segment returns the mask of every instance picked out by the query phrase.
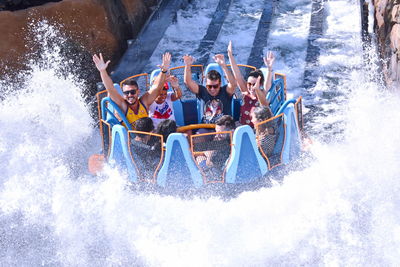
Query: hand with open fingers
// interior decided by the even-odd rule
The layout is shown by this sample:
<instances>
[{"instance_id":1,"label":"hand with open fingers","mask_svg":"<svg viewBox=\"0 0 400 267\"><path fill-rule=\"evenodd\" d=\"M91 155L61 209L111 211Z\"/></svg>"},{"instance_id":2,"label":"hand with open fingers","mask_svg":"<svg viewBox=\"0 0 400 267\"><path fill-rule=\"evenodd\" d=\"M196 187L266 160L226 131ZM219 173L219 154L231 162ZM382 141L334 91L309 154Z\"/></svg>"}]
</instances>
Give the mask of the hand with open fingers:
<instances>
[{"instance_id":1,"label":"hand with open fingers","mask_svg":"<svg viewBox=\"0 0 400 267\"><path fill-rule=\"evenodd\" d=\"M223 54L215 54L213 58L217 64L221 66L225 65L225 59Z\"/></svg>"},{"instance_id":2,"label":"hand with open fingers","mask_svg":"<svg viewBox=\"0 0 400 267\"><path fill-rule=\"evenodd\" d=\"M232 42L233 41L229 41L228 47L227 50L228 55L233 55Z\"/></svg>"},{"instance_id":3,"label":"hand with open fingers","mask_svg":"<svg viewBox=\"0 0 400 267\"><path fill-rule=\"evenodd\" d=\"M263 59L265 64L268 68L269 69L271 70L275 59L274 54L270 51L268 51L266 56Z\"/></svg>"},{"instance_id":4,"label":"hand with open fingers","mask_svg":"<svg viewBox=\"0 0 400 267\"><path fill-rule=\"evenodd\" d=\"M175 76L171 75L167 78L167 82L170 82L172 87L175 88L179 87L179 81L177 77Z\"/></svg>"},{"instance_id":5,"label":"hand with open fingers","mask_svg":"<svg viewBox=\"0 0 400 267\"><path fill-rule=\"evenodd\" d=\"M252 91L254 91L260 89L261 77L262 76L258 76L256 81L254 85L251 87Z\"/></svg>"},{"instance_id":6,"label":"hand with open fingers","mask_svg":"<svg viewBox=\"0 0 400 267\"><path fill-rule=\"evenodd\" d=\"M167 52L163 54L162 59L162 64L157 66L164 72L164 73L169 70L171 61L171 54L168 52Z\"/></svg>"},{"instance_id":7,"label":"hand with open fingers","mask_svg":"<svg viewBox=\"0 0 400 267\"><path fill-rule=\"evenodd\" d=\"M100 53L99 56L96 54L93 55L93 62L95 63L96 67L99 71L105 71L108 66L110 62L110 60L109 59L106 63L103 58L102 53Z\"/></svg>"},{"instance_id":8,"label":"hand with open fingers","mask_svg":"<svg viewBox=\"0 0 400 267\"><path fill-rule=\"evenodd\" d=\"M191 56L187 54L183 56L184 63L186 66L190 66L194 63L195 59Z\"/></svg>"}]
</instances>

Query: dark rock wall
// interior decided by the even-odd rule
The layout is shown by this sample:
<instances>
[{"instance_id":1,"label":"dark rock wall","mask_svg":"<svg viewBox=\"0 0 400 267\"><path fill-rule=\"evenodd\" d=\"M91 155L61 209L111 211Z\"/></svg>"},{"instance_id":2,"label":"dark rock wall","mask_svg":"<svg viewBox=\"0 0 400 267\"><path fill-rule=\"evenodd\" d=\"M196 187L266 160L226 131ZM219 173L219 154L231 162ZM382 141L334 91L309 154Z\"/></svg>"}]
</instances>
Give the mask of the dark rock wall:
<instances>
[{"instance_id":1,"label":"dark rock wall","mask_svg":"<svg viewBox=\"0 0 400 267\"><path fill-rule=\"evenodd\" d=\"M30 7L42 5L49 2L59 2L63 0L0 0L0 11L5 11L5 10L9 11L13 11L23 9L29 8Z\"/></svg>"},{"instance_id":2,"label":"dark rock wall","mask_svg":"<svg viewBox=\"0 0 400 267\"><path fill-rule=\"evenodd\" d=\"M110 71L120 58L127 46L127 40L135 38L160 0L64 0L59 2L54 2L17 11L0 11L0 31L2 35L0 46L0 79L17 73L22 70L27 69L26 55L35 55L34 50L40 51L40 47L30 42L32 33L28 30L33 21L47 20L51 25L58 25L67 40L60 44L65 57L74 60L76 64L68 69L91 85L100 78L91 60L92 54L102 52L105 58L112 60ZM38 58L41 52L37 52Z\"/></svg>"},{"instance_id":3,"label":"dark rock wall","mask_svg":"<svg viewBox=\"0 0 400 267\"><path fill-rule=\"evenodd\" d=\"M374 0L375 16L375 27L380 55L384 62L383 66L384 76L388 86L393 89L400 90L400 0Z\"/></svg>"}]
</instances>

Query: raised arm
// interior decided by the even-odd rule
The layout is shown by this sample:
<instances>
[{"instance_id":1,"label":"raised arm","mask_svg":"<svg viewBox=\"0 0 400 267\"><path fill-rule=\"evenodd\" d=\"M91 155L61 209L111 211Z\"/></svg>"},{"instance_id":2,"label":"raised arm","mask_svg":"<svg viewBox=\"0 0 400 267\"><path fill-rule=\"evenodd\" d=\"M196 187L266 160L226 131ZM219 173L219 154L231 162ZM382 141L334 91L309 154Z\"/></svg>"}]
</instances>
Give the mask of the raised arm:
<instances>
[{"instance_id":1,"label":"raised arm","mask_svg":"<svg viewBox=\"0 0 400 267\"><path fill-rule=\"evenodd\" d=\"M232 45L232 41L229 41L228 49L227 49L229 61L230 61L233 74L242 93L243 92L248 92L246 82L241 72L240 71L235 59L233 55Z\"/></svg>"},{"instance_id":2,"label":"raised arm","mask_svg":"<svg viewBox=\"0 0 400 267\"><path fill-rule=\"evenodd\" d=\"M141 99L144 104L145 104L147 108L151 105L158 96L164 85L166 77L167 71L169 70L171 59L171 54L167 52L162 56L162 65L157 65L159 66L161 70L156 78L155 78L153 83L149 91L144 94Z\"/></svg>"},{"instance_id":3,"label":"raised arm","mask_svg":"<svg viewBox=\"0 0 400 267\"><path fill-rule=\"evenodd\" d=\"M220 54L218 54L213 57L215 61L215 62L219 64L223 70L228 81L227 90L228 94L231 95L235 92L235 88L237 87L237 83L235 78L232 73L228 68L225 62L225 60L224 55Z\"/></svg>"},{"instance_id":4,"label":"raised arm","mask_svg":"<svg viewBox=\"0 0 400 267\"><path fill-rule=\"evenodd\" d=\"M263 59L265 64L268 69L268 74L266 78L265 76L264 83L264 89L267 93L268 92L272 85L272 72L273 64L275 59L274 55L270 50L265 57Z\"/></svg>"},{"instance_id":5,"label":"raised arm","mask_svg":"<svg viewBox=\"0 0 400 267\"><path fill-rule=\"evenodd\" d=\"M99 70L102 81L108 93L111 98L122 110L126 109L125 101L123 97L118 92L114 86L113 82L111 78L108 74L106 70L110 62L110 59L106 62L105 62L101 53L98 55L93 55L93 60L95 64L97 69Z\"/></svg>"},{"instance_id":6,"label":"raised arm","mask_svg":"<svg viewBox=\"0 0 400 267\"><path fill-rule=\"evenodd\" d=\"M193 57L189 55L184 55L183 58L185 64L184 77L184 81L185 85L189 88L189 90L195 94L198 94L199 90L199 86L194 80L193 82L192 76L191 67L194 61L194 59Z\"/></svg>"},{"instance_id":7,"label":"raised arm","mask_svg":"<svg viewBox=\"0 0 400 267\"><path fill-rule=\"evenodd\" d=\"M266 98L267 91L265 90L261 90L260 87L261 80L261 76L259 76L256 81L252 88L255 92L258 100L262 106L266 106L269 107L269 102Z\"/></svg>"},{"instance_id":8,"label":"raised arm","mask_svg":"<svg viewBox=\"0 0 400 267\"><path fill-rule=\"evenodd\" d=\"M170 82L171 85L174 92L175 93L171 96L171 100L174 101L178 100L182 95L182 92L179 85L179 81L177 77L170 75L172 76L167 77L167 82Z\"/></svg>"}]
</instances>

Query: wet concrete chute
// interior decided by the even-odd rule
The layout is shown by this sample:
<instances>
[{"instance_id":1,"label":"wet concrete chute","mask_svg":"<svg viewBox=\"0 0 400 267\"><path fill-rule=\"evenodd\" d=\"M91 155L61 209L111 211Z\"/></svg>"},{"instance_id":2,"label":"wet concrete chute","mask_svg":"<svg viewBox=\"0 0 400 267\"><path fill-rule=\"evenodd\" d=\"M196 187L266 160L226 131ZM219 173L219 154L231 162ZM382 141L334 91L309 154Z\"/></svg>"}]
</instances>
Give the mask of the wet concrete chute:
<instances>
[{"instance_id":1,"label":"wet concrete chute","mask_svg":"<svg viewBox=\"0 0 400 267\"><path fill-rule=\"evenodd\" d=\"M186 4L186 1L182 0L163 0L154 12L138 36L130 45L115 69L112 73L112 77L115 82L118 82L131 75L141 73L145 71L144 68L164 34L166 30L173 21L176 16L176 12Z\"/></svg>"},{"instance_id":2,"label":"wet concrete chute","mask_svg":"<svg viewBox=\"0 0 400 267\"><path fill-rule=\"evenodd\" d=\"M199 55L196 61L197 64L205 65L208 64L210 53L219 34L228 12L232 0L220 0L218 5L215 11L206 33L199 45L195 54Z\"/></svg>"},{"instance_id":3,"label":"wet concrete chute","mask_svg":"<svg viewBox=\"0 0 400 267\"><path fill-rule=\"evenodd\" d=\"M261 55L263 55L263 50L267 45L268 40L268 36L271 24L272 17L276 6L279 2L279 0L266 0L264 4L264 9L262 13L252 47L250 55L247 62L247 65L256 66L254 67L260 68L262 64Z\"/></svg>"},{"instance_id":4,"label":"wet concrete chute","mask_svg":"<svg viewBox=\"0 0 400 267\"><path fill-rule=\"evenodd\" d=\"M324 6L326 0L312 0L312 10L310 24L309 32L309 36L307 42L307 52L305 60L306 64L304 74L303 85L305 89L315 86L318 77L314 74L313 69L318 69L318 62L320 53L320 49L318 44L318 40L323 36L323 28L326 21L326 12Z\"/></svg>"}]
</instances>

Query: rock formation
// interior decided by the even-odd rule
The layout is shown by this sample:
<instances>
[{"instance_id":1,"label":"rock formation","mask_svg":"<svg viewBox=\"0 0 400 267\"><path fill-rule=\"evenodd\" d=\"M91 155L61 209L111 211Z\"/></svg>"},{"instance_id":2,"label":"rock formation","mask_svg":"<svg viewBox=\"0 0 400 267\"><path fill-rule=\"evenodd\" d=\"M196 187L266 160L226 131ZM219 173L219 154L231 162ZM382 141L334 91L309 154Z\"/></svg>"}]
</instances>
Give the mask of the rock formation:
<instances>
[{"instance_id":1,"label":"rock formation","mask_svg":"<svg viewBox=\"0 0 400 267\"><path fill-rule=\"evenodd\" d=\"M57 2L52 1L43 5L15 11L0 11L0 31L2 35L0 46L0 77L5 74L10 75L26 68L26 56L34 53L38 45L30 43L32 32L29 31L33 24L44 19L51 25L59 25L59 29L68 40L58 44L66 56L78 61L78 68L72 70L81 76L80 78L91 80L91 82L100 80L91 61L91 54L102 52L105 58L110 59L115 65L126 48L128 39L135 38L151 13L158 0L64 0ZM88 73L87 69L94 69Z\"/></svg>"},{"instance_id":2,"label":"rock formation","mask_svg":"<svg viewBox=\"0 0 400 267\"><path fill-rule=\"evenodd\" d=\"M395 89L400 90L400 0L374 0L375 14L375 26L377 35L379 51L381 57L384 61L383 67L385 79L389 87Z\"/></svg>"}]
</instances>

